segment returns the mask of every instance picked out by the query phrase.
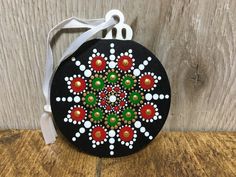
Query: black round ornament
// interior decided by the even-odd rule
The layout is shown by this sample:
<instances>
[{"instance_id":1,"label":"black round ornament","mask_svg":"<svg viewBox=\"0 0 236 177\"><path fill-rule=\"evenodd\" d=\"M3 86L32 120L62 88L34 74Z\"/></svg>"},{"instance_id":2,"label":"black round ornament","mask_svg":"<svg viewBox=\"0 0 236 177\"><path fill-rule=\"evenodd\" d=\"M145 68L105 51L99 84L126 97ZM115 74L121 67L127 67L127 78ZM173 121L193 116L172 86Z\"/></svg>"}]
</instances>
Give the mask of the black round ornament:
<instances>
[{"instance_id":1,"label":"black round ornament","mask_svg":"<svg viewBox=\"0 0 236 177\"><path fill-rule=\"evenodd\" d=\"M143 148L154 139L165 123L170 107L170 86L167 75L163 67L159 61L151 52L141 45L131 40L113 40L95 39L85 43L75 52L60 64L56 71L52 80L50 96L52 112L55 122L63 135L73 144L86 153L102 157L115 157L129 155Z\"/></svg>"}]
</instances>

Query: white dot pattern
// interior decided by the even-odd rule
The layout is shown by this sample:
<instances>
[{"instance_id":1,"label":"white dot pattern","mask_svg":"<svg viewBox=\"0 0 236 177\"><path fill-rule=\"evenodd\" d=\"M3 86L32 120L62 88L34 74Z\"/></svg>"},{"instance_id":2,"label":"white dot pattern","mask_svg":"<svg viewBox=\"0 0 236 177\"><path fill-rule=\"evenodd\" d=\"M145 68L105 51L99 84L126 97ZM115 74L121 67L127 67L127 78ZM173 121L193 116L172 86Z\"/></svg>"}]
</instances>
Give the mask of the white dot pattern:
<instances>
[{"instance_id":1,"label":"white dot pattern","mask_svg":"<svg viewBox=\"0 0 236 177\"><path fill-rule=\"evenodd\" d=\"M112 157L115 153L116 148L115 145L117 141L121 144L131 149L135 146L135 142L137 138L137 131L139 131L143 137L145 137L152 141L153 137L150 132L147 131L146 123L150 121L151 122L158 121L158 119L162 119L162 116L159 114L157 105L152 104L155 109L155 114L153 118L143 124L144 119L140 113L140 109L137 115L137 119L129 125L134 132L132 140L128 141L124 141L119 133L119 129L114 129L104 128L106 132L106 138L102 141L94 140L91 134L92 129L96 126L89 116L89 112L90 111L86 112L86 116L83 121L73 120L73 114L71 114L72 110L69 110L67 115L63 118L64 122L68 122L80 127L78 127L77 131L71 139L73 142L84 135L83 134L87 131L89 135L89 139L92 143L90 147L95 148L98 146L107 142L109 143L109 153ZM117 50L114 43L110 43L110 55L106 57L106 55L97 49L92 49L93 53L89 57L89 66L87 70L83 60L79 60L79 58L71 57L70 59L80 71L83 71L81 78L89 78L93 75L94 71L91 67L91 61L93 57L100 56L104 58L106 62L106 69L112 70L116 68L119 69L120 66L116 66L120 64L117 58L124 56L132 58L133 61L135 61L135 53L131 48L116 56ZM162 76L158 76L151 72L147 71L147 67L152 59L150 56L146 58L141 62L137 65L133 65L127 73L131 75L133 74L137 78L137 82L139 78L143 76L143 73L147 73L154 77L154 81L155 87L162 82ZM152 92L151 89L142 95L143 97L143 101L150 102L153 100L158 100L169 99L171 95ZM67 97L56 97L56 102L70 102L79 103L85 100L84 99L83 96L79 93L73 96ZM78 75L74 75L72 76L68 76L64 78L70 93L73 93L73 87L72 83L74 78L78 77ZM110 95L108 100L112 103L119 99L117 96ZM86 88L91 86L90 82L86 82ZM100 72L96 72L99 74Z\"/></svg>"}]
</instances>

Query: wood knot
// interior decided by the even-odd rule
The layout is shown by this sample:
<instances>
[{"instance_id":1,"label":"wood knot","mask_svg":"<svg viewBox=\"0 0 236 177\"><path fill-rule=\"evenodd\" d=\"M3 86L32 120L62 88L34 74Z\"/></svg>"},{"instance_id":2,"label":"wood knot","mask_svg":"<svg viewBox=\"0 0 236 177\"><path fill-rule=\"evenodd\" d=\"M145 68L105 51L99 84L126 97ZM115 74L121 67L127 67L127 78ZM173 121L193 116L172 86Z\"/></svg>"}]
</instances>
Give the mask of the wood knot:
<instances>
[{"instance_id":1,"label":"wood knot","mask_svg":"<svg viewBox=\"0 0 236 177\"><path fill-rule=\"evenodd\" d=\"M198 63L196 64L194 64L189 67L186 72L184 82L184 87L188 95L192 97L200 92L204 89L208 82L208 76L206 70L206 68L202 65Z\"/></svg>"}]
</instances>

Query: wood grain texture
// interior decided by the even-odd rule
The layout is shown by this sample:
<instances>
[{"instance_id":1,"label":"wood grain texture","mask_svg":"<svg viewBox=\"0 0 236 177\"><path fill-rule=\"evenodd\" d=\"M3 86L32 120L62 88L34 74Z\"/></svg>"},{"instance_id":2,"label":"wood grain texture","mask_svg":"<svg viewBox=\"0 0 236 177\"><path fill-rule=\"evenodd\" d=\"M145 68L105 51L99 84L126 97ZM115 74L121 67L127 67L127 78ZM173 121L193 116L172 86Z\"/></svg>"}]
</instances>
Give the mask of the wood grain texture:
<instances>
[{"instance_id":1,"label":"wood grain texture","mask_svg":"<svg viewBox=\"0 0 236 177\"><path fill-rule=\"evenodd\" d=\"M224 133L226 132L216 133L186 132L185 133L177 132L162 132L149 146L135 154L120 158L99 158L87 155L80 152L69 144L60 136L55 144L45 146L40 131L34 130L23 130L13 131L9 130L0 132L0 176L50 176L55 177L59 176L104 177L124 177L131 176L141 177L146 176L150 177L159 176L163 176L167 177L172 176L180 177L191 176L201 177L208 176L222 176L232 177L236 176L236 133Z\"/></svg>"},{"instance_id":2,"label":"wood grain texture","mask_svg":"<svg viewBox=\"0 0 236 177\"><path fill-rule=\"evenodd\" d=\"M40 115L43 109L44 100L41 89L45 62L45 47L47 32L56 24L63 19L73 16L87 19L104 17L107 11L114 8L119 9L125 14L127 23L132 25L134 33L134 40L142 44L155 53L165 67L170 78L172 89L172 102L170 114L165 126L165 130L221 130L236 131L236 125L236 50L236 0L145 0L126 0L122 1L110 0L73 0L61 1L53 0L49 1L43 0L38 1L22 0L1 0L0 5L0 80L1 84L0 91L0 128L38 128ZM67 31L58 34L54 41L54 55L57 62L68 44L79 34L74 29L71 34Z\"/></svg>"}]
</instances>

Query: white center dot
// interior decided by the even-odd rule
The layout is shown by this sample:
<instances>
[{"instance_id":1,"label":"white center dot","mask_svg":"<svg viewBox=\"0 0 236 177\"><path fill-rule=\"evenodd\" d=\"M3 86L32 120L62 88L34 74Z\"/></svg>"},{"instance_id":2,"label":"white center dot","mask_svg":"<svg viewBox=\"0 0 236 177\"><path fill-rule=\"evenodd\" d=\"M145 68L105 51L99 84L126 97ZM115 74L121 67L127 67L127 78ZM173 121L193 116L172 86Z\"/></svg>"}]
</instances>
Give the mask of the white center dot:
<instances>
[{"instance_id":1,"label":"white center dot","mask_svg":"<svg viewBox=\"0 0 236 177\"><path fill-rule=\"evenodd\" d=\"M110 102L112 102L112 103L116 101L116 96L115 95L111 95L109 98Z\"/></svg>"}]
</instances>

